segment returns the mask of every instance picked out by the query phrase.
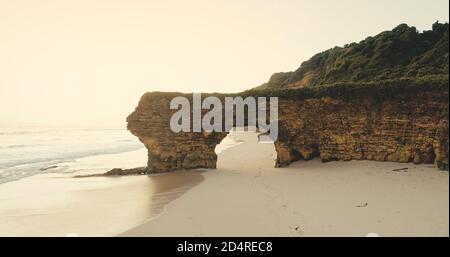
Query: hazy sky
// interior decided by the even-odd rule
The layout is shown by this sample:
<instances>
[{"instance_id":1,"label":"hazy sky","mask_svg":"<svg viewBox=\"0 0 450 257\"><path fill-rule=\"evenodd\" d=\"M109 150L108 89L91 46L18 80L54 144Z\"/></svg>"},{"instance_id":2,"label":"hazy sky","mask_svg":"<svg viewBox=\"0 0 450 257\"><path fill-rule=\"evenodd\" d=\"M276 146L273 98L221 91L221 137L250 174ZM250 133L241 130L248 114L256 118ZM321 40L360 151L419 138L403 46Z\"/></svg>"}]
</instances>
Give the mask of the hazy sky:
<instances>
[{"instance_id":1,"label":"hazy sky","mask_svg":"<svg viewBox=\"0 0 450 257\"><path fill-rule=\"evenodd\" d=\"M449 0L327 0L276 0L272 1L258 0L160 0L72 0L0 0L0 126L22 123L44 123L70 125L124 126L126 117L135 107L141 95L147 91L169 91L236 92L264 83L273 72L293 70L316 53L338 45L360 40L403 23L416 26L419 30L430 29L435 20L448 21Z\"/></svg>"}]
</instances>

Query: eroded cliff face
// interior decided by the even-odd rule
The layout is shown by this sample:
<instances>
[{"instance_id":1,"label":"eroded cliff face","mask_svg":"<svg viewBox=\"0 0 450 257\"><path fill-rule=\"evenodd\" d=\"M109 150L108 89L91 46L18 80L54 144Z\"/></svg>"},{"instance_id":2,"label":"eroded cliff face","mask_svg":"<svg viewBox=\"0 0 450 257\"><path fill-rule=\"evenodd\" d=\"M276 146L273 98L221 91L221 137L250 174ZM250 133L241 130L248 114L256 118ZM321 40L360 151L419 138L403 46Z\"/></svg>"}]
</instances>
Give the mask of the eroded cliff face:
<instances>
[{"instance_id":1,"label":"eroded cliff face","mask_svg":"<svg viewBox=\"0 0 450 257\"><path fill-rule=\"evenodd\" d=\"M344 100L327 97L319 99L296 100L279 98L279 134L275 146L277 153L276 167L284 167L297 160L308 160L319 156L323 161L344 160L367 160L424 163L436 163L439 168L448 170L448 91L430 92L405 96L390 96L385 99L366 97L356 99ZM214 149L228 133L223 132L175 133L170 130L170 118L175 111L169 108L171 99L180 93L147 93L142 97L136 110L127 118L128 128L148 148L148 172L160 172L178 169L215 168L217 159Z\"/></svg>"},{"instance_id":2,"label":"eroded cliff face","mask_svg":"<svg viewBox=\"0 0 450 257\"><path fill-rule=\"evenodd\" d=\"M322 161L345 160L365 160L424 163L434 163L436 160L439 166L448 169L448 116L444 113L448 106L448 92L430 92L406 97L400 96L382 100L367 97L345 101L331 98L313 99L302 101L281 101L279 108L279 137L275 145L278 155L277 166L285 166L296 160L306 160L316 157L320 157Z\"/></svg>"}]
</instances>

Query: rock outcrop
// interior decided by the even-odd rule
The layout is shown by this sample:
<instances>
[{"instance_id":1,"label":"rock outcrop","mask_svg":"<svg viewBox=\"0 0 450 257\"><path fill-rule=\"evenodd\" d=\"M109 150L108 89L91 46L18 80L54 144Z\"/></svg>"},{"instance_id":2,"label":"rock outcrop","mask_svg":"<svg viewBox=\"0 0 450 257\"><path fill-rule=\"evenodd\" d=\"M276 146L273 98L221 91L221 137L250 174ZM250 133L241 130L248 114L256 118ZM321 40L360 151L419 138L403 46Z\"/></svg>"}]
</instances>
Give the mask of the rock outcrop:
<instances>
[{"instance_id":1,"label":"rock outcrop","mask_svg":"<svg viewBox=\"0 0 450 257\"><path fill-rule=\"evenodd\" d=\"M284 167L297 160L308 160L319 156L323 161L346 160L364 160L427 163L436 163L440 169L448 169L448 86L443 90L429 90L405 93L400 92L381 98L369 94L365 96L345 99L331 95L306 99L279 96L279 134L275 146L277 153L276 167ZM182 93L167 93L155 92L144 94L134 112L127 118L128 128L148 148L148 163L147 172L161 172L179 169L215 168L217 159L214 149L228 133L222 132L187 132L173 133L170 128L170 119L175 110L169 108L171 99ZM225 95L215 94L221 99ZM190 99L191 95L184 95Z\"/></svg>"},{"instance_id":2,"label":"rock outcrop","mask_svg":"<svg viewBox=\"0 0 450 257\"><path fill-rule=\"evenodd\" d=\"M162 172L177 169L216 168L217 155L215 153L215 146L220 143L227 133L209 133L203 132L199 133L189 132L174 133L170 128L170 119L175 110L170 110L170 102L174 96L183 95L179 93L156 93L147 93L143 95L136 110L127 118L128 128L132 134L138 137L148 150L148 172ZM189 99L190 95L184 95Z\"/></svg>"}]
</instances>

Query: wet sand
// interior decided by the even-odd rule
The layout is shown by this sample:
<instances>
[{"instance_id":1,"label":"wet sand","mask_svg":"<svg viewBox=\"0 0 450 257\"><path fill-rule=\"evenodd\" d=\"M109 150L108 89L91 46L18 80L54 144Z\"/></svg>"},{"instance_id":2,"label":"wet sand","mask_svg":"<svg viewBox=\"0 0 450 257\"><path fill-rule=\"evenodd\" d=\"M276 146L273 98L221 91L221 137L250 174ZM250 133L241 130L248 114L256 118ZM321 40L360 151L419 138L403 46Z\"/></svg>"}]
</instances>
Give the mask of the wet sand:
<instances>
[{"instance_id":1,"label":"wet sand","mask_svg":"<svg viewBox=\"0 0 450 257\"><path fill-rule=\"evenodd\" d=\"M177 172L168 174L147 176L101 177L73 178L77 174L86 174L85 171L65 174L52 173L33 176L17 181L0 185L0 236L65 236L69 235L88 236L113 236L155 217L161 213L164 205L180 196L189 189L201 182L203 178L200 171L184 172ZM99 160L105 159L104 155L89 159ZM124 157L131 157L129 153L116 155ZM143 151L137 151L140 155ZM91 163L91 160L85 164Z\"/></svg>"}]
</instances>

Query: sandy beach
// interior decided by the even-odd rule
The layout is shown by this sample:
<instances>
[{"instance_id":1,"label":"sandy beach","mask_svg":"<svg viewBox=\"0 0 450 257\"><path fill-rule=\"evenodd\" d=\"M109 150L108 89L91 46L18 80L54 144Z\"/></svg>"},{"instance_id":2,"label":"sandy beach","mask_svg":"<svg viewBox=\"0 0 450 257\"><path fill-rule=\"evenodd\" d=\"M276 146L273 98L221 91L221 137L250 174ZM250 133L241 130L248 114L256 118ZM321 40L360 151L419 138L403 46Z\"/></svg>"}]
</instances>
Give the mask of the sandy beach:
<instances>
[{"instance_id":1,"label":"sandy beach","mask_svg":"<svg viewBox=\"0 0 450 257\"><path fill-rule=\"evenodd\" d=\"M381 162L359 161L322 163L318 160L296 162L289 167L281 169L273 168L276 153L272 144L259 144L255 133L232 133L223 143L216 170L200 170L148 176L102 177L74 178L74 175L87 174L81 171L65 174L47 173L0 185L0 236L64 236L69 235L92 236L365 236L371 232L382 236L449 236L449 183L448 172L439 171L432 165L421 165ZM120 159L138 160L129 162L124 168L132 167L145 160L145 149L122 154L90 157L79 165L88 167L109 160L116 166ZM95 172L106 168L100 165ZM409 168L398 172L393 169Z\"/></svg>"},{"instance_id":2,"label":"sandy beach","mask_svg":"<svg viewBox=\"0 0 450 257\"><path fill-rule=\"evenodd\" d=\"M119 235L124 236L313 236L365 236L372 232L382 236L449 236L449 185L448 172L440 172L432 165L421 165L381 162L359 161L322 163L318 160L294 163L290 167L281 169L272 168L276 154L272 144L259 144L255 135L250 133L238 133L231 135L242 143L234 147L225 150L219 155L218 168L201 174L206 178L203 182L166 206L165 213L150 221ZM407 170L393 171L407 167Z\"/></svg>"}]
</instances>

